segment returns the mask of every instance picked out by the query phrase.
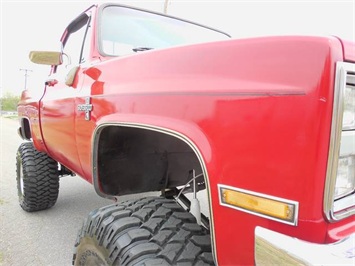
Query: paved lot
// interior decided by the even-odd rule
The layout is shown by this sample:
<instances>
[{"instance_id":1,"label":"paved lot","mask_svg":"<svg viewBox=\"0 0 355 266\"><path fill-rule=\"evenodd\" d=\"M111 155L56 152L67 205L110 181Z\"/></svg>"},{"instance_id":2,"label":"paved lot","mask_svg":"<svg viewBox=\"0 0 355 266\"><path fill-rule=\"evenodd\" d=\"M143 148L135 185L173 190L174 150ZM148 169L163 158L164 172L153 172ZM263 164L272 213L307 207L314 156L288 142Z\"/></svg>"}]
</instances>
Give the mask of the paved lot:
<instances>
[{"instance_id":1,"label":"paved lot","mask_svg":"<svg viewBox=\"0 0 355 266\"><path fill-rule=\"evenodd\" d=\"M41 266L58 265L62 266L71 265L73 247L76 237L77 232L90 211L99 207L112 203L112 201L97 196L92 185L88 183L79 177L63 177L60 181L60 186L59 197L55 206L47 210L33 213L28 213L22 210L18 203L16 183L16 154L18 147L22 142L21 138L17 134L18 122L16 120L0 117L0 237L0 265L37 266ZM208 210L205 192L199 192L202 211L208 216ZM145 195L141 195L119 197L121 201L136 197L141 197Z\"/></svg>"},{"instance_id":2,"label":"paved lot","mask_svg":"<svg viewBox=\"0 0 355 266\"><path fill-rule=\"evenodd\" d=\"M31 265L37 266L46 265L71 265L72 254L77 232L88 213L94 209L111 203L111 201L103 199L96 195L93 187L85 181L78 177L65 177L60 180L60 191L58 200L55 206L48 210L34 213L27 213L20 208L17 197L15 166L15 158L17 149L22 141L16 132L17 126L17 120L13 120L5 118L0 118L0 142L1 146L0 151L0 265L20 265L18 266ZM122 201L130 197L121 197Z\"/></svg>"}]
</instances>

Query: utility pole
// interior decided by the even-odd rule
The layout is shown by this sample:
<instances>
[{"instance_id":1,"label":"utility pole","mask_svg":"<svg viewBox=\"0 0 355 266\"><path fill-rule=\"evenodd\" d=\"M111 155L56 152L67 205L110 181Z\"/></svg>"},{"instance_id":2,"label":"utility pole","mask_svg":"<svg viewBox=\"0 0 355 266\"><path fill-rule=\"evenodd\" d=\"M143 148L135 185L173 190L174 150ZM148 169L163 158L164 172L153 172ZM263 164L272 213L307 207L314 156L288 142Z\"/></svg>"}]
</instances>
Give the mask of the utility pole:
<instances>
[{"instance_id":1,"label":"utility pole","mask_svg":"<svg viewBox=\"0 0 355 266\"><path fill-rule=\"evenodd\" d=\"M24 77L25 75L25 83L24 90L28 89L27 88L27 80L28 74L26 73L30 72L34 72L32 70L28 69L20 69L20 71L24 71L25 73Z\"/></svg>"},{"instance_id":2,"label":"utility pole","mask_svg":"<svg viewBox=\"0 0 355 266\"><path fill-rule=\"evenodd\" d=\"M167 14L168 4L169 0L165 0L164 5L164 14L166 15Z\"/></svg>"}]
</instances>

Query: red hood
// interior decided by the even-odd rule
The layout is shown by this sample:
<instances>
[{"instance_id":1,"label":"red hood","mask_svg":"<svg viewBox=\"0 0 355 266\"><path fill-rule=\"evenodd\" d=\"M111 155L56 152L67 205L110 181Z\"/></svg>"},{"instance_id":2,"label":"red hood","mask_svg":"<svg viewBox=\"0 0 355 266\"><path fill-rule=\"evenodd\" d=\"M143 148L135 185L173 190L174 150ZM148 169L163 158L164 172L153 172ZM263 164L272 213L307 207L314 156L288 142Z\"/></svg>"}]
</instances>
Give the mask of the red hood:
<instances>
[{"instance_id":1,"label":"red hood","mask_svg":"<svg viewBox=\"0 0 355 266\"><path fill-rule=\"evenodd\" d=\"M341 39L339 39L341 42L343 47L344 57L344 61L348 61L355 62L355 43L353 42Z\"/></svg>"}]
</instances>

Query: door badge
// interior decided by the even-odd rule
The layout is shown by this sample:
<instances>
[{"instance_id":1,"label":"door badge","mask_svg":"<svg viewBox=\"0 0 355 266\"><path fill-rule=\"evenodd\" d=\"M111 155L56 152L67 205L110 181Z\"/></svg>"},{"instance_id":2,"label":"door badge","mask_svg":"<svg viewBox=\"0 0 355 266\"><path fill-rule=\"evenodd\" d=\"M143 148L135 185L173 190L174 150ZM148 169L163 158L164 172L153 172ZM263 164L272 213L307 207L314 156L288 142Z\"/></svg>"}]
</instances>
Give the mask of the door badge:
<instances>
[{"instance_id":1,"label":"door badge","mask_svg":"<svg viewBox=\"0 0 355 266\"><path fill-rule=\"evenodd\" d=\"M80 112L85 112L85 120L89 121L91 118L91 112L93 109L93 105L91 103L91 99L90 97L86 97L85 100L85 104L80 104L77 106L77 110Z\"/></svg>"}]
</instances>

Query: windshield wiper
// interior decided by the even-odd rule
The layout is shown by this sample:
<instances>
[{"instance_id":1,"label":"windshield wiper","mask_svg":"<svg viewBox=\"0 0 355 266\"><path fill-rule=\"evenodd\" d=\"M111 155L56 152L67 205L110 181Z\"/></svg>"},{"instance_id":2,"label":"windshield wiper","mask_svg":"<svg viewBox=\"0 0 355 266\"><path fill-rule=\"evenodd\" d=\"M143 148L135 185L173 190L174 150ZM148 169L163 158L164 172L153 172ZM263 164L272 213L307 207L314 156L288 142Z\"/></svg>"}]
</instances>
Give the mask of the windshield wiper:
<instances>
[{"instance_id":1,"label":"windshield wiper","mask_svg":"<svg viewBox=\"0 0 355 266\"><path fill-rule=\"evenodd\" d=\"M138 52L145 51L153 49L154 48L146 47L139 47L131 49L135 52Z\"/></svg>"}]
</instances>

